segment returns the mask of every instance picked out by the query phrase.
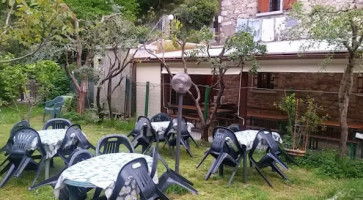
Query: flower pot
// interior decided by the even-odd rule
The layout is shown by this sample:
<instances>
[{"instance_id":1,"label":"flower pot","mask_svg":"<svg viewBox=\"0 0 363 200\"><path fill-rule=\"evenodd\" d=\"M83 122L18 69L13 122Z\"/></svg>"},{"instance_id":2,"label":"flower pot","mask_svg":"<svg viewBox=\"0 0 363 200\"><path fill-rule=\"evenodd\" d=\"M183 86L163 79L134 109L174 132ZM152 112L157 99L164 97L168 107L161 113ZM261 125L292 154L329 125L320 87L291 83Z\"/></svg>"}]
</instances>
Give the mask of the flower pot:
<instances>
[{"instance_id":1,"label":"flower pot","mask_svg":"<svg viewBox=\"0 0 363 200\"><path fill-rule=\"evenodd\" d=\"M301 157L305 156L306 152L306 150L292 149L285 149L285 152L290 155L292 156Z\"/></svg>"}]
</instances>

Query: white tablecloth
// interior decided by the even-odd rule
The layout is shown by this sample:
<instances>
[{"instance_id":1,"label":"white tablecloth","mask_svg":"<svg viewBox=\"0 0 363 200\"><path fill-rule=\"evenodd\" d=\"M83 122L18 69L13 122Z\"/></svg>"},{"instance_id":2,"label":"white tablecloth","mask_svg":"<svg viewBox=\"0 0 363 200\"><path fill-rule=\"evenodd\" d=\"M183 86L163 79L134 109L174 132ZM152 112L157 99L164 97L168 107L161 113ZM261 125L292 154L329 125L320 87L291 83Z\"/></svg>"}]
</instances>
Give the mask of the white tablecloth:
<instances>
[{"instance_id":1,"label":"white tablecloth","mask_svg":"<svg viewBox=\"0 0 363 200\"><path fill-rule=\"evenodd\" d=\"M47 159L52 158L57 152L61 145L65 135L67 129L50 129L46 130L39 130L38 133L45 150ZM37 143L37 140L34 140L32 146L33 147L35 147Z\"/></svg>"},{"instance_id":2,"label":"white tablecloth","mask_svg":"<svg viewBox=\"0 0 363 200\"><path fill-rule=\"evenodd\" d=\"M44 148L46 153L46 159L50 159L51 158L56 154L62 143L67 130L68 129L48 129L46 130L41 130L37 131L39 135ZM32 143L31 148L35 149L37 142L36 138ZM75 138L76 134L73 133L70 135L71 139ZM72 139L66 146L71 144L73 141Z\"/></svg>"},{"instance_id":3,"label":"white tablecloth","mask_svg":"<svg viewBox=\"0 0 363 200\"><path fill-rule=\"evenodd\" d=\"M105 194L108 199L111 195L118 175L121 169L125 164L134 159L142 157L146 159L149 168L149 172L151 171L152 163L152 157L146 155L135 153L114 153L112 154L106 154L95 157L78 163L70 167L63 172L59 178L57 183L54 189L54 193L57 198L59 197L60 190L64 188L66 183L72 185L72 183L77 185L92 186L101 188L105 190ZM121 199L137 199L136 183L130 180L129 185L124 186L121 190L120 195ZM154 177L154 182L158 182L157 173Z\"/></svg>"},{"instance_id":4,"label":"white tablecloth","mask_svg":"<svg viewBox=\"0 0 363 200\"><path fill-rule=\"evenodd\" d=\"M167 128L169 125L170 121L164 121L162 122L151 122L152 126L158 135L164 134L164 132ZM191 133L191 129L195 126L192 123L188 122L187 123L187 128L189 132L190 133ZM176 131L177 127L177 123L176 122L173 126L173 130L171 131Z\"/></svg>"},{"instance_id":5,"label":"white tablecloth","mask_svg":"<svg viewBox=\"0 0 363 200\"><path fill-rule=\"evenodd\" d=\"M235 134L240 145L244 145L246 146L246 150L250 150L252 148L254 140L259 130L245 130L243 131L235 132ZM278 142L281 143L282 143L282 140L280 136L277 132L272 132L273 139ZM256 147L259 149L263 149L264 147L260 144Z\"/></svg>"}]
</instances>

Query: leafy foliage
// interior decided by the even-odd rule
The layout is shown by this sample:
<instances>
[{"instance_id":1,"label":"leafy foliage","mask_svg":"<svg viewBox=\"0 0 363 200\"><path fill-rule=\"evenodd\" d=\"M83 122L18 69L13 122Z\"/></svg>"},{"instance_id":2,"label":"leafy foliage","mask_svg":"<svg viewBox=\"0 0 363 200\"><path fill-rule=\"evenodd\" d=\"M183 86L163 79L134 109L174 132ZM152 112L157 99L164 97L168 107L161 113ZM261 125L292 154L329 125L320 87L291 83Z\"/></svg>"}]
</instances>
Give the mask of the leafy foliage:
<instances>
[{"instance_id":1,"label":"leafy foliage","mask_svg":"<svg viewBox=\"0 0 363 200\"><path fill-rule=\"evenodd\" d=\"M8 63L3 63L5 64L0 64L0 100L2 104L6 104L10 103L19 96L19 90L24 89L27 78L27 77L22 66L17 64L13 65L12 65ZM0 59L10 59L13 57L9 55L7 56L0 57Z\"/></svg>"},{"instance_id":2,"label":"leafy foliage","mask_svg":"<svg viewBox=\"0 0 363 200\"><path fill-rule=\"evenodd\" d=\"M351 160L346 157L339 157L336 151L332 151L324 150L319 152L309 151L307 152L306 156L298 160L299 163L304 166L310 168L316 168L319 174L331 177L338 178L363 178L363 165L362 161L358 160Z\"/></svg>"},{"instance_id":3,"label":"leafy foliage","mask_svg":"<svg viewBox=\"0 0 363 200\"><path fill-rule=\"evenodd\" d=\"M0 64L0 98L2 102L6 104L10 103L18 98L20 91L26 91L26 84L28 79L32 79L36 80L38 92L38 100L42 100L44 98L53 98L57 96L66 94L70 89L69 84L69 80L60 66L52 61L45 60L33 64L25 65L14 64L12 65L8 63Z\"/></svg>"},{"instance_id":4,"label":"leafy foliage","mask_svg":"<svg viewBox=\"0 0 363 200\"><path fill-rule=\"evenodd\" d=\"M6 50L11 44L17 43L25 48L29 53L23 56L25 57L29 56L40 49L46 42L53 40L60 40L59 35L64 34L71 31L70 26L71 21L68 19L72 19L72 14L66 4L62 0L46 1L41 0L23 1L8 0L2 3L2 6L6 5L6 10L5 19L1 18L1 19L5 20L0 27L0 54L5 54L7 53L1 50Z\"/></svg>"},{"instance_id":5,"label":"leafy foliage","mask_svg":"<svg viewBox=\"0 0 363 200\"><path fill-rule=\"evenodd\" d=\"M214 0L190 0L185 3L180 5L174 12L175 17L182 25L183 26L179 26L179 30L184 34L188 34L191 30L195 30L197 31L201 30L203 26L209 26L212 20L212 18L216 16L218 9L218 1Z\"/></svg>"},{"instance_id":6,"label":"leafy foliage","mask_svg":"<svg viewBox=\"0 0 363 200\"><path fill-rule=\"evenodd\" d=\"M120 13L126 18L131 20L135 20L138 13L138 8L139 6L136 0L64 0L70 7L72 11L76 14L78 19L85 19L87 20L92 19L96 19L104 15L109 15L112 13Z\"/></svg>"}]
</instances>

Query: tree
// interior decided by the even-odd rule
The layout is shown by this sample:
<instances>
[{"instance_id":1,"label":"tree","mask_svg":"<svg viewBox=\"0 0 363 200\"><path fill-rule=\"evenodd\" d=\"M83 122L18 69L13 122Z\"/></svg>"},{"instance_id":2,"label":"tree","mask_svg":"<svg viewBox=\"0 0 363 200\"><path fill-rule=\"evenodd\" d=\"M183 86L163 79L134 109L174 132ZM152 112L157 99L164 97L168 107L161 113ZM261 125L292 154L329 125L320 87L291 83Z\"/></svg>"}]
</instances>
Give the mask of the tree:
<instances>
[{"instance_id":1,"label":"tree","mask_svg":"<svg viewBox=\"0 0 363 200\"><path fill-rule=\"evenodd\" d=\"M46 1L41 0L23 1L7 0L0 5L6 8L1 18L2 22L0 22L0 56L8 53L10 48L14 55L18 52L22 52L23 54L11 59L5 59L4 55L1 59L0 63L16 61L30 56L36 53L50 41L59 39L59 35L70 31L70 23L69 19L72 13L68 9L67 5L60 0ZM11 48L15 44L23 48L18 49ZM23 53L22 49L27 50Z\"/></svg>"},{"instance_id":2,"label":"tree","mask_svg":"<svg viewBox=\"0 0 363 200\"><path fill-rule=\"evenodd\" d=\"M206 119L203 115L202 107L200 103L201 97L200 90L196 84L192 82L192 89L188 92L195 104L202 129L202 140L208 141L208 129L215 118L220 105L220 100L224 92L225 86L224 81L224 77L229 68L236 67L243 68L247 62L251 62L252 66L252 69L256 69L258 64L255 58L256 54L264 54L266 50L266 47L253 40L253 35L245 31L240 31L229 37L222 48L218 56L211 56L208 42L212 39L213 35L207 26L216 13L216 1L213 2L205 0L201 0L199 1L191 1L185 5L182 5L176 12L176 18L178 18L171 23L171 35L174 45L181 47L181 57L184 68L184 73L188 73L188 60L195 60L197 57L198 62L209 62L211 65L211 70L216 79L216 83L209 87L218 89L217 96L214 102L214 106ZM192 51L186 51L185 46L187 42L203 42L204 44L199 49ZM172 76L169 65L163 57L158 57L159 60L167 70L170 76ZM233 62L233 64L225 62L225 59ZM194 15L198 17L193 18Z\"/></svg>"},{"instance_id":3,"label":"tree","mask_svg":"<svg viewBox=\"0 0 363 200\"><path fill-rule=\"evenodd\" d=\"M303 5L302 3L295 3L293 7L293 11L290 13L291 17L297 20L298 24L292 29L290 33L297 38L306 37L313 40L309 45L317 44L322 42L326 43L337 50L341 50L345 49L347 52L347 62L340 84L338 96L339 108L339 116L341 129L340 146L340 154L343 155L346 148L346 144L348 137L348 131L347 118L349 103L349 98L352 92L353 80L353 72L360 64L362 56L363 28L363 10L352 7L348 7L337 8L326 5L313 5L311 10L307 12L304 12ZM355 6L353 4L348 6Z\"/></svg>"},{"instance_id":4,"label":"tree","mask_svg":"<svg viewBox=\"0 0 363 200\"><path fill-rule=\"evenodd\" d=\"M104 16L102 23L100 23L97 29L98 36L99 40L99 45L100 53L107 55L108 62L109 64L109 68L103 77L99 81L97 86L96 99L96 104L98 109L98 113L101 119L103 118L102 108L100 100L100 96L101 90L104 84L107 83L107 92L106 96L108 105L109 115L110 119L113 119L112 103L112 99L111 97L117 87L119 87L123 79L122 74L125 68L131 64L134 57L138 50L138 45L141 38L146 38L146 29L140 26L136 26L130 21L124 19L119 15L113 15L109 16ZM113 80L116 79L116 85L113 85Z\"/></svg>"}]
</instances>

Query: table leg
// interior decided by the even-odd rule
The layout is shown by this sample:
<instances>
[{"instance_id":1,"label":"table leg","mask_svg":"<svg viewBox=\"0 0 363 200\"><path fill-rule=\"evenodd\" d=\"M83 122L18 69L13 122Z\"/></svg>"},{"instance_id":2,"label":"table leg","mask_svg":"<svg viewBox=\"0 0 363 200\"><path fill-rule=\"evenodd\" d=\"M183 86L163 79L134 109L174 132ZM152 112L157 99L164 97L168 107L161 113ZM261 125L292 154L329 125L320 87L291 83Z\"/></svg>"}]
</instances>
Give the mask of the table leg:
<instances>
[{"instance_id":1,"label":"table leg","mask_svg":"<svg viewBox=\"0 0 363 200\"><path fill-rule=\"evenodd\" d=\"M48 179L49 177L50 163L50 159L46 159L45 162L45 179Z\"/></svg>"},{"instance_id":2,"label":"table leg","mask_svg":"<svg viewBox=\"0 0 363 200\"><path fill-rule=\"evenodd\" d=\"M247 182L247 152L248 151L244 150L243 155L243 183L246 184Z\"/></svg>"}]
</instances>

